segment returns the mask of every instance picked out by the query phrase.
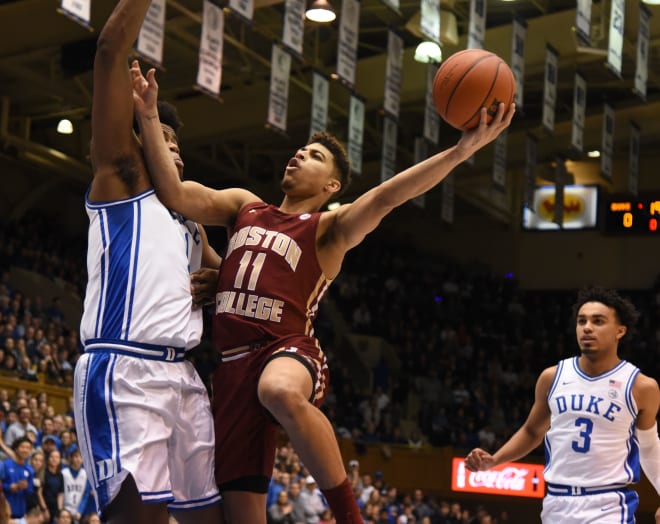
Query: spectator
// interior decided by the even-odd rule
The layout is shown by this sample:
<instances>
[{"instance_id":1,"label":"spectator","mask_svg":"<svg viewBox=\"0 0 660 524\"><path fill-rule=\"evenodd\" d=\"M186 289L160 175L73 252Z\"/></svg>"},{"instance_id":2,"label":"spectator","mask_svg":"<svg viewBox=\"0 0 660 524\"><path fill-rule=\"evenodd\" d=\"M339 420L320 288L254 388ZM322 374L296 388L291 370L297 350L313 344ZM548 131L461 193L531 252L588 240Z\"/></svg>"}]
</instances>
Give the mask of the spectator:
<instances>
[{"instance_id":1,"label":"spectator","mask_svg":"<svg viewBox=\"0 0 660 524\"><path fill-rule=\"evenodd\" d=\"M289 500L292 505L292 516L294 524L305 524L305 509L303 505L304 499L301 498L301 485L299 481L295 481L290 484L289 491Z\"/></svg>"},{"instance_id":2,"label":"spectator","mask_svg":"<svg viewBox=\"0 0 660 524\"><path fill-rule=\"evenodd\" d=\"M15 454L15 458L9 458L4 461L4 472L2 478L2 486L8 502L10 506L12 519L18 520L23 519L27 511L27 505L28 499L33 492L33 472L32 468L27 461L33 449L32 443L27 437L18 437L13 441L12 448Z\"/></svg>"},{"instance_id":3,"label":"spectator","mask_svg":"<svg viewBox=\"0 0 660 524\"><path fill-rule=\"evenodd\" d=\"M87 474L83 466L82 456L80 451L77 447L70 452L68 459L68 466L62 468L63 484L64 491L63 500L63 508L71 513L72 517L75 522L79 521L83 513L81 506L82 500L87 483Z\"/></svg>"},{"instance_id":4,"label":"spectator","mask_svg":"<svg viewBox=\"0 0 660 524\"><path fill-rule=\"evenodd\" d=\"M305 524L319 524L321 514L322 514L326 507L320 491L317 487L315 479L309 474L305 479L304 487L301 492L300 496L302 505L304 509L305 521L304 519Z\"/></svg>"},{"instance_id":5,"label":"spectator","mask_svg":"<svg viewBox=\"0 0 660 524\"><path fill-rule=\"evenodd\" d=\"M44 477L43 490L43 497L45 502L51 519L58 515L63 506L64 486L64 482L61 467L61 455L58 449L53 449L50 453L46 454L46 469Z\"/></svg>"},{"instance_id":6,"label":"spectator","mask_svg":"<svg viewBox=\"0 0 660 524\"><path fill-rule=\"evenodd\" d=\"M41 513L43 512L47 520L50 518L46 515L47 507L43 498L43 487L45 471L45 456L42 450L35 450L30 457L30 464L33 470L33 492L27 502L27 509L29 513L36 508Z\"/></svg>"},{"instance_id":7,"label":"spectator","mask_svg":"<svg viewBox=\"0 0 660 524\"><path fill-rule=\"evenodd\" d=\"M289 500L287 490L280 490L277 496L277 500L268 507L268 524L295 524L293 518L293 505Z\"/></svg>"},{"instance_id":8,"label":"spectator","mask_svg":"<svg viewBox=\"0 0 660 524\"><path fill-rule=\"evenodd\" d=\"M38 432L37 428L30 422L31 411L29 407L25 406L17 409L18 420L9 426L5 434L5 443L11 447L14 441L19 438L25 436L27 430L33 431L36 435Z\"/></svg>"}]
</instances>

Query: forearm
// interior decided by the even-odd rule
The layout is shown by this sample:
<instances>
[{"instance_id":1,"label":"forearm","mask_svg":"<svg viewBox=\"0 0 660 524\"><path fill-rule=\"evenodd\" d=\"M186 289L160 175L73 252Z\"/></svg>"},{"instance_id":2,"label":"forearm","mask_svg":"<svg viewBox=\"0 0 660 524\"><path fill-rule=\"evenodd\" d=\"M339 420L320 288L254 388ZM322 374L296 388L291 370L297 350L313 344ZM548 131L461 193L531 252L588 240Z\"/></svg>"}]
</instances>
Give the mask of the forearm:
<instances>
[{"instance_id":1,"label":"forearm","mask_svg":"<svg viewBox=\"0 0 660 524\"><path fill-rule=\"evenodd\" d=\"M651 428L644 430L637 429L637 433L640 451L640 462L643 470L650 482L655 487L657 493L660 494L660 441L657 430L657 424Z\"/></svg>"},{"instance_id":2,"label":"forearm","mask_svg":"<svg viewBox=\"0 0 660 524\"><path fill-rule=\"evenodd\" d=\"M519 459L527 455L539 446L543 439L543 434L537 434L528 430L524 425L493 455L494 462L493 466Z\"/></svg>"}]
</instances>

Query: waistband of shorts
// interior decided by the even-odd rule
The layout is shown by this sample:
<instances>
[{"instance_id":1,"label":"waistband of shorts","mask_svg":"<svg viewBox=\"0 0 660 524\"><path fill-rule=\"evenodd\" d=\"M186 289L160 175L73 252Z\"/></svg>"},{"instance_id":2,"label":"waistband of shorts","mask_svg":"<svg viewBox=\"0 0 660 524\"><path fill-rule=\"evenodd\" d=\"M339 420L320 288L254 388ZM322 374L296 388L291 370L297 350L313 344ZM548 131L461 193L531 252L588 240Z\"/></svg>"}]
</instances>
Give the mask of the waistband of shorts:
<instances>
[{"instance_id":1,"label":"waistband of shorts","mask_svg":"<svg viewBox=\"0 0 660 524\"><path fill-rule=\"evenodd\" d=\"M131 356L144 359L171 362L180 362L184 360L185 352L185 348L150 344L128 341L121 341L105 339L92 339L85 341L84 352L101 352L114 353Z\"/></svg>"},{"instance_id":2,"label":"waistband of shorts","mask_svg":"<svg viewBox=\"0 0 660 524\"><path fill-rule=\"evenodd\" d=\"M219 358L225 362L242 358L246 356L251 352L262 348L273 342L274 338L267 338L243 345L224 349L219 352Z\"/></svg>"},{"instance_id":3,"label":"waistband of shorts","mask_svg":"<svg viewBox=\"0 0 660 524\"><path fill-rule=\"evenodd\" d=\"M549 483L546 483L547 488L547 492L549 495L562 496L584 496L623 490L628 489L628 484L615 484L590 487L582 487Z\"/></svg>"}]
</instances>

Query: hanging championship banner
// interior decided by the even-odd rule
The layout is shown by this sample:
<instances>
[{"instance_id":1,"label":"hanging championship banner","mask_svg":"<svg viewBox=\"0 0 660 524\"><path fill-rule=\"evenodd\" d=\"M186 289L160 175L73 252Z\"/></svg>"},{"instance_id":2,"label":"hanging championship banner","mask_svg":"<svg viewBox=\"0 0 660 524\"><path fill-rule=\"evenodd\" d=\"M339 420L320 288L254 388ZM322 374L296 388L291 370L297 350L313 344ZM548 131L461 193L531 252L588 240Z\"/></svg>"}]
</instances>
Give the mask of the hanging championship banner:
<instances>
[{"instance_id":1,"label":"hanging championship banner","mask_svg":"<svg viewBox=\"0 0 660 524\"><path fill-rule=\"evenodd\" d=\"M425 103L424 122L423 135L426 140L437 146L439 142L439 134L440 118L435 105L433 97L433 82L438 69L437 65L430 62L427 66L427 73L426 90Z\"/></svg>"},{"instance_id":2,"label":"hanging championship banner","mask_svg":"<svg viewBox=\"0 0 660 524\"><path fill-rule=\"evenodd\" d=\"M329 81L325 76L315 70L313 73L313 87L310 132L310 136L316 132L327 130L328 109L329 99Z\"/></svg>"},{"instance_id":3,"label":"hanging championship banner","mask_svg":"<svg viewBox=\"0 0 660 524\"><path fill-rule=\"evenodd\" d=\"M199 52L199 62L196 82L198 87L214 96L219 96L221 85L224 29L224 13L221 8L215 5L209 0L205 0L203 6L203 13L201 37Z\"/></svg>"},{"instance_id":4,"label":"hanging championship banner","mask_svg":"<svg viewBox=\"0 0 660 524\"><path fill-rule=\"evenodd\" d=\"M403 48L403 39L394 32L390 30L388 33L388 47L386 69L384 99L384 111L397 120L399 116L401 83Z\"/></svg>"},{"instance_id":5,"label":"hanging championship banner","mask_svg":"<svg viewBox=\"0 0 660 524\"><path fill-rule=\"evenodd\" d=\"M580 41L587 46L590 46L591 20L592 0L577 0L576 19L576 33Z\"/></svg>"},{"instance_id":6,"label":"hanging championship banner","mask_svg":"<svg viewBox=\"0 0 660 524\"><path fill-rule=\"evenodd\" d=\"M640 127L634 122L630 122L629 167L628 190L632 195L637 196L638 192L639 168L640 136Z\"/></svg>"},{"instance_id":7,"label":"hanging championship banner","mask_svg":"<svg viewBox=\"0 0 660 524\"><path fill-rule=\"evenodd\" d=\"M545 64L544 97L542 120L543 127L550 133L554 133L555 115L556 97L558 77L558 60L559 54L557 50L547 43L546 47Z\"/></svg>"},{"instance_id":8,"label":"hanging championship banner","mask_svg":"<svg viewBox=\"0 0 660 524\"><path fill-rule=\"evenodd\" d=\"M136 52L149 62L157 67L162 68L163 58L164 34L165 17L166 11L165 0L152 0L140 30L137 42Z\"/></svg>"},{"instance_id":9,"label":"hanging championship banner","mask_svg":"<svg viewBox=\"0 0 660 524\"><path fill-rule=\"evenodd\" d=\"M396 121L386 115L383 117L383 138L381 172L381 182L384 182L396 174L396 160L397 138L398 129Z\"/></svg>"},{"instance_id":10,"label":"hanging championship banner","mask_svg":"<svg viewBox=\"0 0 660 524\"><path fill-rule=\"evenodd\" d=\"M228 6L230 10L245 22L251 24L253 19L254 9L254 4L253 0L229 0Z\"/></svg>"},{"instance_id":11,"label":"hanging championship banner","mask_svg":"<svg viewBox=\"0 0 660 524\"><path fill-rule=\"evenodd\" d=\"M283 24L283 30L282 41L283 45L298 57L302 57L303 49L304 25L304 18L305 0L286 0Z\"/></svg>"},{"instance_id":12,"label":"hanging championship banner","mask_svg":"<svg viewBox=\"0 0 660 524\"><path fill-rule=\"evenodd\" d=\"M492 176L495 187L501 190L506 190L506 167L507 145L507 130L504 130L496 139L494 143L494 156Z\"/></svg>"},{"instance_id":13,"label":"hanging championship banner","mask_svg":"<svg viewBox=\"0 0 660 524\"><path fill-rule=\"evenodd\" d=\"M430 40L440 44L441 17L440 19L440 0L421 0L420 11L420 30L423 35Z\"/></svg>"},{"instance_id":14,"label":"hanging championship banner","mask_svg":"<svg viewBox=\"0 0 660 524\"><path fill-rule=\"evenodd\" d=\"M555 198L554 205L553 222L563 228L564 210L564 192L566 180L566 172L563 158L557 157L555 161Z\"/></svg>"},{"instance_id":15,"label":"hanging championship banner","mask_svg":"<svg viewBox=\"0 0 660 524\"><path fill-rule=\"evenodd\" d=\"M343 0L342 5L338 40L337 63L337 72L339 79L353 89L355 84L355 77L357 54L360 7L360 3L356 0Z\"/></svg>"},{"instance_id":16,"label":"hanging championship banner","mask_svg":"<svg viewBox=\"0 0 660 524\"><path fill-rule=\"evenodd\" d=\"M442 192L441 215L442 222L443 221L450 224L454 224L454 209L455 187L454 173L450 173L441 183Z\"/></svg>"},{"instance_id":17,"label":"hanging championship banner","mask_svg":"<svg viewBox=\"0 0 660 524\"><path fill-rule=\"evenodd\" d=\"M650 18L651 14L649 10L644 4L640 4L640 10L638 28L638 35L636 57L636 68L634 84L634 91L642 100L646 101L648 73L648 60L649 30Z\"/></svg>"},{"instance_id":18,"label":"hanging championship banner","mask_svg":"<svg viewBox=\"0 0 660 524\"><path fill-rule=\"evenodd\" d=\"M625 0L611 0L611 7L609 32L607 61L607 65L617 76L621 77L622 63L623 38L625 17Z\"/></svg>"},{"instance_id":19,"label":"hanging championship banner","mask_svg":"<svg viewBox=\"0 0 660 524\"><path fill-rule=\"evenodd\" d=\"M484 45L484 41L486 20L486 13L487 9L485 0L470 0L470 11L468 35L467 49L473 49L474 48L483 49Z\"/></svg>"},{"instance_id":20,"label":"hanging championship banner","mask_svg":"<svg viewBox=\"0 0 660 524\"><path fill-rule=\"evenodd\" d=\"M524 78L525 70L525 49L527 26L525 22L514 17L512 27L512 40L511 69L514 76L516 87L514 102L515 102L517 111L522 111L523 105Z\"/></svg>"},{"instance_id":21,"label":"hanging championship banner","mask_svg":"<svg viewBox=\"0 0 660 524\"><path fill-rule=\"evenodd\" d=\"M604 104L602 134L601 159L601 173L604 178L611 182L612 180L612 160L614 144L615 116L615 112L610 104Z\"/></svg>"},{"instance_id":22,"label":"hanging championship banner","mask_svg":"<svg viewBox=\"0 0 660 524\"><path fill-rule=\"evenodd\" d=\"M58 11L62 14L66 16L87 29L92 31L90 24L91 0L62 0Z\"/></svg>"},{"instance_id":23,"label":"hanging championship banner","mask_svg":"<svg viewBox=\"0 0 660 524\"><path fill-rule=\"evenodd\" d=\"M287 123L288 101L290 69L291 65L291 56L276 44L272 45L271 66L270 89L268 112L268 125L281 132L285 133Z\"/></svg>"},{"instance_id":24,"label":"hanging championship banner","mask_svg":"<svg viewBox=\"0 0 660 524\"><path fill-rule=\"evenodd\" d=\"M428 144L424 137L415 137L414 142L414 163L416 164L428 158ZM421 209L424 209L425 205L425 194L421 194L411 200L412 204Z\"/></svg>"},{"instance_id":25,"label":"hanging championship banner","mask_svg":"<svg viewBox=\"0 0 660 524\"><path fill-rule=\"evenodd\" d=\"M535 172L537 164L537 139L529 133L526 138L526 148L525 165L524 178L523 201L523 207L533 212L534 207L534 193L536 184L535 183Z\"/></svg>"},{"instance_id":26,"label":"hanging championship banner","mask_svg":"<svg viewBox=\"0 0 660 524\"><path fill-rule=\"evenodd\" d=\"M354 95L351 95L347 151L351 165L352 171L357 174L362 174L362 158L363 136L364 127L365 107L364 102Z\"/></svg>"},{"instance_id":27,"label":"hanging championship banner","mask_svg":"<svg viewBox=\"0 0 660 524\"><path fill-rule=\"evenodd\" d=\"M585 120L587 87L585 78L580 74L576 72L574 79L573 114L571 144L578 152L583 152L583 140Z\"/></svg>"}]
</instances>

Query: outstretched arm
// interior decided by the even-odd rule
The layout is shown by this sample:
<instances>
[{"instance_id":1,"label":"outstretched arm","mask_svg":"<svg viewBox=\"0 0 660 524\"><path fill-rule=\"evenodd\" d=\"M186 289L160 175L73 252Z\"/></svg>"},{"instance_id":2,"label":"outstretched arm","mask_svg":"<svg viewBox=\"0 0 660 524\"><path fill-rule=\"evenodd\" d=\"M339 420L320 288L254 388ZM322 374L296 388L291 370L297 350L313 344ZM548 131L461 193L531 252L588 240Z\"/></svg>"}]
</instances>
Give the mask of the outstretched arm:
<instances>
[{"instance_id":1,"label":"outstretched arm","mask_svg":"<svg viewBox=\"0 0 660 524\"><path fill-rule=\"evenodd\" d=\"M142 75L138 61L133 61L130 71L133 85L133 96L135 103L135 112L139 127L144 152L153 185L159 198L164 205L199 223L210 225L231 226L236 215L244 204L261 200L249 191L236 188L221 190L215 190L193 181L182 181L164 138L157 108L158 85L155 79L155 69L149 69L146 78Z\"/></svg>"},{"instance_id":2,"label":"outstretched arm","mask_svg":"<svg viewBox=\"0 0 660 524\"><path fill-rule=\"evenodd\" d=\"M535 400L527 419L523 425L501 448L492 455L481 448L476 448L467 455L465 463L467 468L472 471L486 470L503 463L524 457L540 445L546 432L550 426L550 411L547 400L549 391L556 372L556 365L543 371L537 381L535 392Z\"/></svg>"},{"instance_id":3,"label":"outstretched arm","mask_svg":"<svg viewBox=\"0 0 660 524\"><path fill-rule=\"evenodd\" d=\"M477 128L463 135L456 145L425 160L405 170L367 192L352 203L336 209L336 218L333 224L333 237L344 244L342 247L347 250L359 244L365 236L376 228L382 219L396 207L413 198L424 193L442 181L457 165L466 160L477 151L492 141L505 129L509 126L515 110L513 103L510 108L501 104L492 122L488 125L486 109L482 108L480 123Z\"/></svg>"},{"instance_id":4,"label":"outstretched arm","mask_svg":"<svg viewBox=\"0 0 660 524\"><path fill-rule=\"evenodd\" d=\"M136 171L121 177L121 165L125 166L124 170L137 168L130 161L135 155L137 150L135 138L132 131L133 117L133 107L132 86L127 67L128 58L150 4L150 0L119 0L99 35L93 70L92 133L91 156L95 177L90 194L93 200L123 198L136 192L138 188L134 187ZM127 184L127 176L133 181Z\"/></svg>"}]
</instances>

